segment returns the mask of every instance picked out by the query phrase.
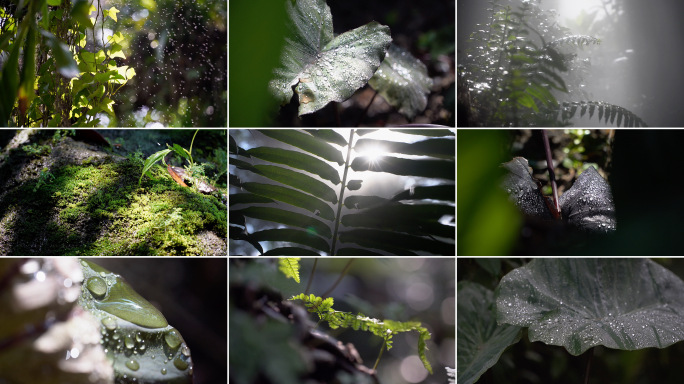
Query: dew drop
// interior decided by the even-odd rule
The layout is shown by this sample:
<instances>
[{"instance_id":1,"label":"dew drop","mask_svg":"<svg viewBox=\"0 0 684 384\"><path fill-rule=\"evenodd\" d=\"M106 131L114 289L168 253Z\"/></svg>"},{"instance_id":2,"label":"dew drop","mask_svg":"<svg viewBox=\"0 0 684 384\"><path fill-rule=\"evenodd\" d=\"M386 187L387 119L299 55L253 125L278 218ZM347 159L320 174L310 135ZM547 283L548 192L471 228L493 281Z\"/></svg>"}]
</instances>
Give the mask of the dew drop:
<instances>
[{"instance_id":1,"label":"dew drop","mask_svg":"<svg viewBox=\"0 0 684 384\"><path fill-rule=\"evenodd\" d=\"M140 367L139 363L136 360L130 359L131 360L127 360L125 364L128 368L134 371L137 371Z\"/></svg>"},{"instance_id":2,"label":"dew drop","mask_svg":"<svg viewBox=\"0 0 684 384\"><path fill-rule=\"evenodd\" d=\"M164 375L168 374L167 373L167 369L166 368L162 368L161 370L161 374Z\"/></svg>"},{"instance_id":3,"label":"dew drop","mask_svg":"<svg viewBox=\"0 0 684 384\"><path fill-rule=\"evenodd\" d=\"M113 330L117 328L117 323L115 319L111 317L107 317L103 319L102 318L101 322L105 328L109 330Z\"/></svg>"},{"instance_id":4,"label":"dew drop","mask_svg":"<svg viewBox=\"0 0 684 384\"><path fill-rule=\"evenodd\" d=\"M178 348L182 341L182 339L178 332L174 329L171 330L165 334L165 340L167 344L171 349L175 349Z\"/></svg>"},{"instance_id":5,"label":"dew drop","mask_svg":"<svg viewBox=\"0 0 684 384\"><path fill-rule=\"evenodd\" d=\"M181 356L178 356L178 357L174 359L173 363L176 368L182 371L187 369L189 365L187 361Z\"/></svg>"},{"instance_id":6,"label":"dew drop","mask_svg":"<svg viewBox=\"0 0 684 384\"><path fill-rule=\"evenodd\" d=\"M89 291L96 299L100 300L104 298L107 292L107 286L105 282L102 278L96 277L90 277L86 283L86 286Z\"/></svg>"},{"instance_id":7,"label":"dew drop","mask_svg":"<svg viewBox=\"0 0 684 384\"><path fill-rule=\"evenodd\" d=\"M126 335L124 341L126 348L131 349L135 346L135 341L131 335Z\"/></svg>"}]
</instances>

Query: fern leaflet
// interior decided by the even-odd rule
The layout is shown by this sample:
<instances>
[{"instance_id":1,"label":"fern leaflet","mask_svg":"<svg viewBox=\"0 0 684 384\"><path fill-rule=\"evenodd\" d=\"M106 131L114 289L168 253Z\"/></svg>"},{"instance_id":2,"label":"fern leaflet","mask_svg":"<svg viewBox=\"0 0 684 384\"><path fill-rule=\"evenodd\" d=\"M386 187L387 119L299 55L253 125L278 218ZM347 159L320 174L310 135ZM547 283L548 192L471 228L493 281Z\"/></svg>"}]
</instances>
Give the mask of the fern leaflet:
<instances>
[{"instance_id":1,"label":"fern leaflet","mask_svg":"<svg viewBox=\"0 0 684 384\"><path fill-rule=\"evenodd\" d=\"M284 273L286 277L294 279L297 283L300 283L300 279L299 272L300 266L299 262L301 258L295 257L291 258L279 258L279 270Z\"/></svg>"},{"instance_id":2,"label":"fern leaflet","mask_svg":"<svg viewBox=\"0 0 684 384\"><path fill-rule=\"evenodd\" d=\"M426 340L431 338L430 332L419 322L402 322L390 320L380 320L364 316L363 314L359 314L355 315L348 312L337 311L332 308L334 302L333 298L328 298L324 299L313 294L307 295L302 293L291 298L288 300L302 300L307 308L309 312L316 313L321 321L327 321L330 328L335 329L340 328L351 328L355 330L359 330L368 331L384 339L387 351L392 348L392 335L402 332L415 331L419 331L418 351L419 357L427 370L432 374L432 368L425 354L426 346Z\"/></svg>"}]
</instances>

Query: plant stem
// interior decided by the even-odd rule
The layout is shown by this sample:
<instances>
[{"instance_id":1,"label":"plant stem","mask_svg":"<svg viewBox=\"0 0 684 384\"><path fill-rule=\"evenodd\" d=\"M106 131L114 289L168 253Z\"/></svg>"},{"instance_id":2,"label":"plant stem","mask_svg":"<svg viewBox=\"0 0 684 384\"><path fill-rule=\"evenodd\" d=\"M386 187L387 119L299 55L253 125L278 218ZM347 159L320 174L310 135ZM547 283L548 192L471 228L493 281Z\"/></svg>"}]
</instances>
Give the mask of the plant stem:
<instances>
[{"instance_id":1,"label":"plant stem","mask_svg":"<svg viewBox=\"0 0 684 384\"><path fill-rule=\"evenodd\" d=\"M349 259L343 270L338 278L335 282L327 291L323 293L321 297L324 298L328 297L331 292L337 287L343 278L347 273L354 259Z\"/></svg>"},{"instance_id":2,"label":"plant stem","mask_svg":"<svg viewBox=\"0 0 684 384\"><path fill-rule=\"evenodd\" d=\"M359 118L357 122L356 127L359 127L367 113L369 109L372 104L378 93L376 90L370 101Z\"/></svg>"},{"instance_id":3,"label":"plant stem","mask_svg":"<svg viewBox=\"0 0 684 384\"><path fill-rule=\"evenodd\" d=\"M338 206L335 223L335 229L333 234L332 243L330 251L331 256L335 254L335 248L337 240L338 232L340 221L341 216L342 202L346 186L346 182L350 160L354 130L353 128L350 133L348 144L348 151L345 163L342 183L341 186L340 196L338 202Z\"/></svg>"},{"instance_id":4,"label":"plant stem","mask_svg":"<svg viewBox=\"0 0 684 384\"><path fill-rule=\"evenodd\" d=\"M546 155L547 165L553 193L553 198L555 210L554 215L556 218L560 218L560 209L558 195L557 187L554 169L552 156L550 148L548 136L546 130L542 130L545 151Z\"/></svg>"},{"instance_id":5,"label":"plant stem","mask_svg":"<svg viewBox=\"0 0 684 384\"><path fill-rule=\"evenodd\" d=\"M304 293L308 295L309 291L313 278L316 269L317 263L318 258L314 258L314 262L311 273L308 280L306 288Z\"/></svg>"},{"instance_id":6,"label":"plant stem","mask_svg":"<svg viewBox=\"0 0 684 384\"><path fill-rule=\"evenodd\" d=\"M589 354L585 371L585 377L584 384L588 384L589 380L589 376L591 365L593 358L595 346L589 349Z\"/></svg>"},{"instance_id":7,"label":"plant stem","mask_svg":"<svg viewBox=\"0 0 684 384\"><path fill-rule=\"evenodd\" d=\"M188 151L190 158L191 166L195 164L194 163L192 159L192 149L194 142L195 137L196 135L199 131L199 129L197 129L193 136L190 147L189 152Z\"/></svg>"},{"instance_id":8,"label":"plant stem","mask_svg":"<svg viewBox=\"0 0 684 384\"><path fill-rule=\"evenodd\" d=\"M373 370L376 370L377 366L379 363L380 359L382 355L386 345L386 341L384 341L382 346L378 357L373 367Z\"/></svg>"}]
</instances>

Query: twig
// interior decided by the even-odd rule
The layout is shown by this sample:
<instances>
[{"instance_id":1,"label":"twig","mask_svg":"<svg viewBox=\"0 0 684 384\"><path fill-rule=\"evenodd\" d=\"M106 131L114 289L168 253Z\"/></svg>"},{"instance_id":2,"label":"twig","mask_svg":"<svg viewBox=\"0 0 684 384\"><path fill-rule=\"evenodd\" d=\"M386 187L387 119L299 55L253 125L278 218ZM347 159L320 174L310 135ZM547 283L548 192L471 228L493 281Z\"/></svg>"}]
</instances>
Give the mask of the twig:
<instances>
[{"instance_id":1,"label":"twig","mask_svg":"<svg viewBox=\"0 0 684 384\"><path fill-rule=\"evenodd\" d=\"M585 371L585 377L584 384L588 384L591 365L593 359L594 351L595 347L592 347L591 349L590 347L588 359Z\"/></svg>"},{"instance_id":2,"label":"twig","mask_svg":"<svg viewBox=\"0 0 684 384\"><path fill-rule=\"evenodd\" d=\"M317 263L318 258L315 258L311 273L304 293L308 295L309 291L313 278L316 269Z\"/></svg>"},{"instance_id":3,"label":"twig","mask_svg":"<svg viewBox=\"0 0 684 384\"><path fill-rule=\"evenodd\" d=\"M547 167L549 174L550 179L553 193L553 197L555 212L553 212L555 218L560 218L560 209L558 195L557 187L554 169L552 156L550 148L548 136L546 130L542 130L542 132L545 150L547 163Z\"/></svg>"},{"instance_id":4,"label":"twig","mask_svg":"<svg viewBox=\"0 0 684 384\"><path fill-rule=\"evenodd\" d=\"M345 266L339 277L327 291L323 293L321 297L324 298L328 297L331 292L336 288L347 273L354 259L350 259Z\"/></svg>"}]
</instances>

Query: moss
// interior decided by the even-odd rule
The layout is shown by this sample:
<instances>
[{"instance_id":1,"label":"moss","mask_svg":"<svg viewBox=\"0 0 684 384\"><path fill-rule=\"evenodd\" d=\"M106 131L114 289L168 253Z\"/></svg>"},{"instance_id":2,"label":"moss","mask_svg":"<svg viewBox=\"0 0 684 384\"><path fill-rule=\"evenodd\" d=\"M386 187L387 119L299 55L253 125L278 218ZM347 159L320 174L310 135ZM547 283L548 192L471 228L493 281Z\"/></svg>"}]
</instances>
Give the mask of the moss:
<instances>
[{"instance_id":1,"label":"moss","mask_svg":"<svg viewBox=\"0 0 684 384\"><path fill-rule=\"evenodd\" d=\"M158 166L153 169L152 178L144 177L140 189L137 182L141 171L140 164L131 160L89 156L82 164L64 164L50 156L43 157L34 165L25 155L22 159L5 162L0 168L0 174L13 174L6 167L10 164L27 170L34 168L39 171L24 175L26 180L11 188L0 200L0 222L11 214L12 220L4 220L11 231L4 231L0 244L0 253L28 255L201 255L210 252L197 235L203 231L212 231L220 238L227 238L227 208L216 197L199 194L191 189L179 186L172 181L163 168ZM39 184L40 170L47 168L52 176Z\"/></svg>"}]
</instances>

